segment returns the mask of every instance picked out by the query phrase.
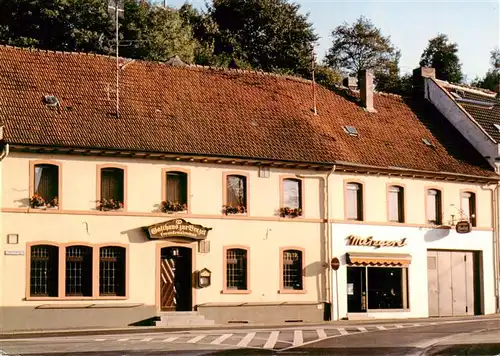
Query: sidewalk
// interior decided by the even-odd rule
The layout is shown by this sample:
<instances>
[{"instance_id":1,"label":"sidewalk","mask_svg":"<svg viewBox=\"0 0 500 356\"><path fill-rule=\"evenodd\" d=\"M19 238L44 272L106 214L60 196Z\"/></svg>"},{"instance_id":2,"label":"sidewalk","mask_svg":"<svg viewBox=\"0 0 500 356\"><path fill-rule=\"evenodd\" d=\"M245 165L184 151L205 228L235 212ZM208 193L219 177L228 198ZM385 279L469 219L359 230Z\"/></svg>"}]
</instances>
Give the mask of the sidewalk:
<instances>
[{"instance_id":1,"label":"sidewalk","mask_svg":"<svg viewBox=\"0 0 500 356\"><path fill-rule=\"evenodd\" d=\"M484 316L451 317L441 318L421 318L399 319L379 319L357 320L349 320L329 321L318 323L307 323L302 322L298 323L264 324L242 324L205 325L201 326L193 325L164 327L146 326L130 326L118 328L102 328L66 329L62 330L58 329L40 330L4 331L0 332L0 340L5 339L31 338L88 335L143 333L170 332L176 332L202 330L222 330L229 329L234 330L257 329L270 329L311 327L315 326L332 327L345 327L351 325L361 325L365 326L387 324L429 323L434 322L456 322L472 320L479 320L498 319L500 324L500 314L493 314Z\"/></svg>"}]
</instances>

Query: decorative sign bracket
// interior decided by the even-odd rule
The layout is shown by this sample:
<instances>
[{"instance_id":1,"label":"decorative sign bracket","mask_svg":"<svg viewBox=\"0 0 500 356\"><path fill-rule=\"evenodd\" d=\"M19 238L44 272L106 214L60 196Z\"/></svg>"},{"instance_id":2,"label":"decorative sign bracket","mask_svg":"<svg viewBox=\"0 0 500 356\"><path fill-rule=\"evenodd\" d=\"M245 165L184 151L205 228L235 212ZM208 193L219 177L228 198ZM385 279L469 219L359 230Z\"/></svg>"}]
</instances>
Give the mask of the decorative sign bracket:
<instances>
[{"instance_id":1,"label":"decorative sign bracket","mask_svg":"<svg viewBox=\"0 0 500 356\"><path fill-rule=\"evenodd\" d=\"M196 225L179 218L180 219L174 219L164 222L144 227L148 235L149 239L153 240L156 239L161 239L177 237L184 237L199 241L207 239L208 231L213 229L201 226L203 225Z\"/></svg>"}]
</instances>

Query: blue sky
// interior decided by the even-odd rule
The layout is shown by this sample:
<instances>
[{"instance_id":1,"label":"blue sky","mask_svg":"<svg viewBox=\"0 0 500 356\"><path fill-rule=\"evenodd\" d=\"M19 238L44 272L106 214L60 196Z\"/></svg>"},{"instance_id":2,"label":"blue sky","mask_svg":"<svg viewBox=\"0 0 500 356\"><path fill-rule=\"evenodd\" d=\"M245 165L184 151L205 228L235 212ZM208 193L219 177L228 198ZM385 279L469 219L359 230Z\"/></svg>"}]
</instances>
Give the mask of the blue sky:
<instances>
[{"instance_id":1,"label":"blue sky","mask_svg":"<svg viewBox=\"0 0 500 356\"><path fill-rule=\"evenodd\" d=\"M355 19L362 15L370 19L382 32L386 36L390 36L393 44L401 49L402 55L400 66L403 73L409 72L418 65L421 53L426 46L430 38L441 32L447 34L451 41L458 43L462 69L468 81L478 76L483 76L490 67L489 57L490 51L495 47L500 45L500 0L487 0L451 1L447 0L419 1L391 0L383 1L363 0L365 1L333 0L316 1L296 0L295 2L301 5L301 11L309 14L309 20L313 25L320 38L317 48L317 57L322 58L330 45L331 41L330 34L332 29L344 22L352 23ZM183 4L184 0L168 0L168 5L178 7ZM196 7L204 8L204 1L189 1Z\"/></svg>"}]
</instances>

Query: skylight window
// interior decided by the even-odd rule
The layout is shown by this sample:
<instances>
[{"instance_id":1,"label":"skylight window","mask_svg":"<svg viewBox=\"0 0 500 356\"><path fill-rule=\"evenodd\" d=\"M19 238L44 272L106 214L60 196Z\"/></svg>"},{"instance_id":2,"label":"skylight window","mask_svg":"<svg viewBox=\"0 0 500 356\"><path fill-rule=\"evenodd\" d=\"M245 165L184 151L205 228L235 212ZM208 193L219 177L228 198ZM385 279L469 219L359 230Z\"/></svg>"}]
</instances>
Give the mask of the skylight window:
<instances>
[{"instance_id":1,"label":"skylight window","mask_svg":"<svg viewBox=\"0 0 500 356\"><path fill-rule=\"evenodd\" d=\"M58 97L50 95L45 95L44 97L44 101L46 105L52 106L56 106L59 105Z\"/></svg>"},{"instance_id":2,"label":"skylight window","mask_svg":"<svg viewBox=\"0 0 500 356\"><path fill-rule=\"evenodd\" d=\"M431 142L427 139L426 138L422 138L423 143L428 146L431 147L433 146L432 142Z\"/></svg>"},{"instance_id":3,"label":"skylight window","mask_svg":"<svg viewBox=\"0 0 500 356\"><path fill-rule=\"evenodd\" d=\"M344 126L344 128L345 132L349 134L351 136L358 136L359 134L357 130L354 126Z\"/></svg>"},{"instance_id":4,"label":"skylight window","mask_svg":"<svg viewBox=\"0 0 500 356\"><path fill-rule=\"evenodd\" d=\"M494 124L495 128L499 131L500 131L500 124Z\"/></svg>"}]
</instances>

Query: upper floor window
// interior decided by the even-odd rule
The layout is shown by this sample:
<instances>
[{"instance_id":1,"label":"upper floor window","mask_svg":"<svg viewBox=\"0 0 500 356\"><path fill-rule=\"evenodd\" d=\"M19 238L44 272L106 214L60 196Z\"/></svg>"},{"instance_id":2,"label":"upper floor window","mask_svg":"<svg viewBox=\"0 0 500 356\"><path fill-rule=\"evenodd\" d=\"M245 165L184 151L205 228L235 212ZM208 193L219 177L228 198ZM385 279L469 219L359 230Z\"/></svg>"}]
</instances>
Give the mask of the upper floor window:
<instances>
[{"instance_id":1,"label":"upper floor window","mask_svg":"<svg viewBox=\"0 0 500 356\"><path fill-rule=\"evenodd\" d=\"M84 246L70 246L66 248L66 296L92 296L92 285L93 275L92 266L93 262L92 253L92 247Z\"/></svg>"},{"instance_id":2,"label":"upper floor window","mask_svg":"<svg viewBox=\"0 0 500 356\"><path fill-rule=\"evenodd\" d=\"M477 226L476 223L476 197L475 193L469 192L463 192L461 198L461 203L462 215L467 219L468 219L472 226Z\"/></svg>"},{"instance_id":3,"label":"upper floor window","mask_svg":"<svg viewBox=\"0 0 500 356\"><path fill-rule=\"evenodd\" d=\"M125 290L126 276L125 251L127 250L123 247L113 246L100 247L99 266L99 296L125 296L126 288Z\"/></svg>"},{"instance_id":4,"label":"upper floor window","mask_svg":"<svg viewBox=\"0 0 500 356\"><path fill-rule=\"evenodd\" d=\"M33 208L46 207L57 208L59 204L58 200L59 194L59 168L57 165L47 164L35 164L33 178L34 176L33 187L33 195L30 199L30 206Z\"/></svg>"},{"instance_id":5,"label":"upper floor window","mask_svg":"<svg viewBox=\"0 0 500 356\"><path fill-rule=\"evenodd\" d=\"M124 170L120 168L102 168L100 171L100 176L101 180L100 185L100 204L99 206L100 210L111 210L123 208L124 204Z\"/></svg>"},{"instance_id":6,"label":"upper floor window","mask_svg":"<svg viewBox=\"0 0 500 356\"><path fill-rule=\"evenodd\" d=\"M299 179L287 178L283 179L282 190L282 203L283 205L280 209L280 216L284 217L288 216L292 217L301 216L303 207L302 206L302 181Z\"/></svg>"},{"instance_id":7,"label":"upper floor window","mask_svg":"<svg viewBox=\"0 0 500 356\"><path fill-rule=\"evenodd\" d=\"M389 221L394 222L398 222L402 223L405 221L404 212L404 188L400 186L390 186L388 196L388 203Z\"/></svg>"},{"instance_id":8,"label":"upper floor window","mask_svg":"<svg viewBox=\"0 0 500 356\"><path fill-rule=\"evenodd\" d=\"M434 225L442 225L442 208L441 195L441 191L436 189L428 189L427 192L427 223Z\"/></svg>"},{"instance_id":9,"label":"upper floor window","mask_svg":"<svg viewBox=\"0 0 500 356\"><path fill-rule=\"evenodd\" d=\"M59 249L57 246L47 245L37 245L31 246L30 253L30 296L35 297L58 297Z\"/></svg>"},{"instance_id":10,"label":"upper floor window","mask_svg":"<svg viewBox=\"0 0 500 356\"><path fill-rule=\"evenodd\" d=\"M247 250L238 248L226 249L226 289L231 290L247 290L247 280L248 276L247 265Z\"/></svg>"},{"instance_id":11,"label":"upper floor window","mask_svg":"<svg viewBox=\"0 0 500 356\"><path fill-rule=\"evenodd\" d=\"M347 218L349 220L356 220L363 221L363 188L362 184L358 183L348 183L346 186L346 196Z\"/></svg>"},{"instance_id":12,"label":"upper floor window","mask_svg":"<svg viewBox=\"0 0 500 356\"><path fill-rule=\"evenodd\" d=\"M162 211L167 212L186 211L188 202L187 200L188 196L188 188L187 173L174 171L170 171L165 173L165 199L162 203Z\"/></svg>"},{"instance_id":13,"label":"upper floor window","mask_svg":"<svg viewBox=\"0 0 500 356\"><path fill-rule=\"evenodd\" d=\"M282 286L284 290L303 290L303 268L302 257L303 259L302 251L298 250L284 250L282 258L283 267Z\"/></svg>"},{"instance_id":14,"label":"upper floor window","mask_svg":"<svg viewBox=\"0 0 500 356\"><path fill-rule=\"evenodd\" d=\"M245 176L237 175L228 175L226 178L226 204L224 208L225 215L226 214L246 213L247 209L247 181Z\"/></svg>"}]
</instances>

